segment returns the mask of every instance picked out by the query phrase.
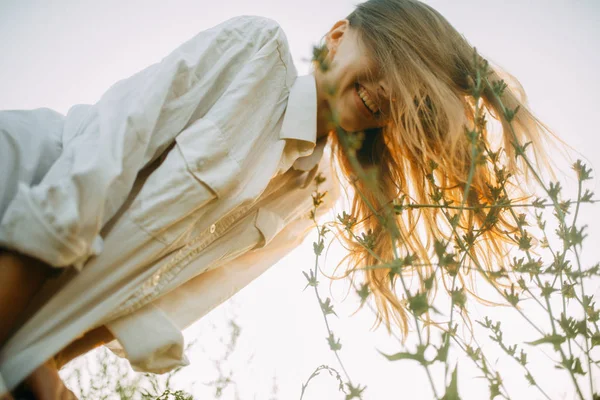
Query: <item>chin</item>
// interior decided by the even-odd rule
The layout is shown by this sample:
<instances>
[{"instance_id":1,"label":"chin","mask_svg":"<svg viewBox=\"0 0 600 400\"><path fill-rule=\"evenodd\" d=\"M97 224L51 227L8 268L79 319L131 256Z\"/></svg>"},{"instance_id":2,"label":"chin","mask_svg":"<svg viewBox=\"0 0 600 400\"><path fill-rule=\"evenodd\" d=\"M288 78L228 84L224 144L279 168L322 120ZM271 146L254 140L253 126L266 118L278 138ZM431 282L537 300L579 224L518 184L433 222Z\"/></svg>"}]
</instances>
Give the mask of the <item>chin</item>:
<instances>
[{"instance_id":1,"label":"chin","mask_svg":"<svg viewBox=\"0 0 600 400\"><path fill-rule=\"evenodd\" d=\"M339 126L347 132L354 132L359 131L363 129L363 127L359 126L354 119L354 118L343 115L341 115L339 119Z\"/></svg>"}]
</instances>

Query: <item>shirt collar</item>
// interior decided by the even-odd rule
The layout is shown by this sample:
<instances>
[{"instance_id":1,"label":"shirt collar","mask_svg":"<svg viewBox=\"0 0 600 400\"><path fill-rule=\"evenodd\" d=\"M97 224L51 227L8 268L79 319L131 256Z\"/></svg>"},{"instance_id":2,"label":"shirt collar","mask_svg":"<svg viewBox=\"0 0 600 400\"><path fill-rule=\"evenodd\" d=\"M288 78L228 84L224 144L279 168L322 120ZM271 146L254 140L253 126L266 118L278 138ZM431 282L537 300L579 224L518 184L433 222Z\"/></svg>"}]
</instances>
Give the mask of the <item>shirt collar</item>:
<instances>
[{"instance_id":1,"label":"shirt collar","mask_svg":"<svg viewBox=\"0 0 600 400\"><path fill-rule=\"evenodd\" d=\"M288 99L287 107L280 132L280 139L294 139L304 141L306 144L305 150L299 154L303 154L294 161L292 167L297 170L310 171L319 163L322 156L326 140L317 140L317 101L316 82L313 74L297 76L291 88Z\"/></svg>"}]
</instances>

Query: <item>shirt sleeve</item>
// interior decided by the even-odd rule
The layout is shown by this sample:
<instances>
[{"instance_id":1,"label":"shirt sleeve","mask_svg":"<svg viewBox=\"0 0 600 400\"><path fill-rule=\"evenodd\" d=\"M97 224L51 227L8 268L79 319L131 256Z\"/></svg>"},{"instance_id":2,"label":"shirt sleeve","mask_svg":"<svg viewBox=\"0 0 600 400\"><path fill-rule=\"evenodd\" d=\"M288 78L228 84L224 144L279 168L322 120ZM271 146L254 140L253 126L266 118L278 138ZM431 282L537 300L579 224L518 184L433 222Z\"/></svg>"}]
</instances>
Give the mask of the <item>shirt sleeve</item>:
<instances>
[{"instance_id":1,"label":"shirt sleeve","mask_svg":"<svg viewBox=\"0 0 600 400\"><path fill-rule=\"evenodd\" d=\"M111 86L94 105L90 106L78 124L70 124L74 132L63 132L63 137L73 138L64 145L63 152L37 186L20 184L0 223L0 245L34 256L56 267L73 265L80 270L88 258L101 252L103 242L99 234L102 227L118 210L129 194L138 171L162 153L185 127L204 116L227 89L245 63L258 53L260 49L277 41L282 28L272 19L255 16L242 16L231 19L198 34L184 43L159 62Z\"/></svg>"}]
</instances>

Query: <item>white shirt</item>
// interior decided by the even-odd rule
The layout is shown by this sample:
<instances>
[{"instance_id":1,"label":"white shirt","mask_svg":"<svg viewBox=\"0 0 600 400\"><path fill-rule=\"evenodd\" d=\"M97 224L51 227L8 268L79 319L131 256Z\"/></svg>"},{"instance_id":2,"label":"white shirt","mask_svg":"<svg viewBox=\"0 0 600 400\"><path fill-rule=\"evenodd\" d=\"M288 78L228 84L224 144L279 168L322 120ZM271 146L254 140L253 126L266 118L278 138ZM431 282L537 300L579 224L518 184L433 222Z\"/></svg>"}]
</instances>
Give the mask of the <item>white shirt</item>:
<instances>
[{"instance_id":1,"label":"white shirt","mask_svg":"<svg viewBox=\"0 0 600 400\"><path fill-rule=\"evenodd\" d=\"M33 255L57 267L74 265L46 284L28 311L29 318L0 351L0 391L12 388L49 357L89 330L105 324L118 339L108 347L129 359L134 369L161 373L186 363L181 330L233 295L303 241L313 224L308 215L313 206L314 177L319 170L326 178L319 191L328 191L316 217L330 209L339 195L339 185L324 154L325 140L316 141L316 92L314 75L298 77L283 29L274 21L264 17L246 16L234 18L196 35L159 62L112 86L96 104L72 106L63 121L61 153L37 185L20 182L0 224L0 244Z\"/></svg>"}]
</instances>

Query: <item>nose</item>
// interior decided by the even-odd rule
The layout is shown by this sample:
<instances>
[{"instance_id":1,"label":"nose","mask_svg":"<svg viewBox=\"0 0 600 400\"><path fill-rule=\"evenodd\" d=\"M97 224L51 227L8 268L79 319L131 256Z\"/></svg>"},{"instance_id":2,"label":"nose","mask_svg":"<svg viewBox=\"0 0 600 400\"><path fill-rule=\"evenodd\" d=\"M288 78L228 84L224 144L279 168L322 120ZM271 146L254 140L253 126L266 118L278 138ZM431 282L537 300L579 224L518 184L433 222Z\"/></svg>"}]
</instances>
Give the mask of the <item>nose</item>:
<instances>
[{"instance_id":1,"label":"nose","mask_svg":"<svg viewBox=\"0 0 600 400\"><path fill-rule=\"evenodd\" d=\"M388 98L389 94L386 83L382 81L379 82L378 90L379 90L382 97L386 99Z\"/></svg>"},{"instance_id":2,"label":"nose","mask_svg":"<svg viewBox=\"0 0 600 400\"><path fill-rule=\"evenodd\" d=\"M382 81L379 82L378 90L380 93L382 98L386 100L387 100L390 98L390 94L391 95L386 82ZM392 102L395 102L396 100L395 98L391 98Z\"/></svg>"}]
</instances>

